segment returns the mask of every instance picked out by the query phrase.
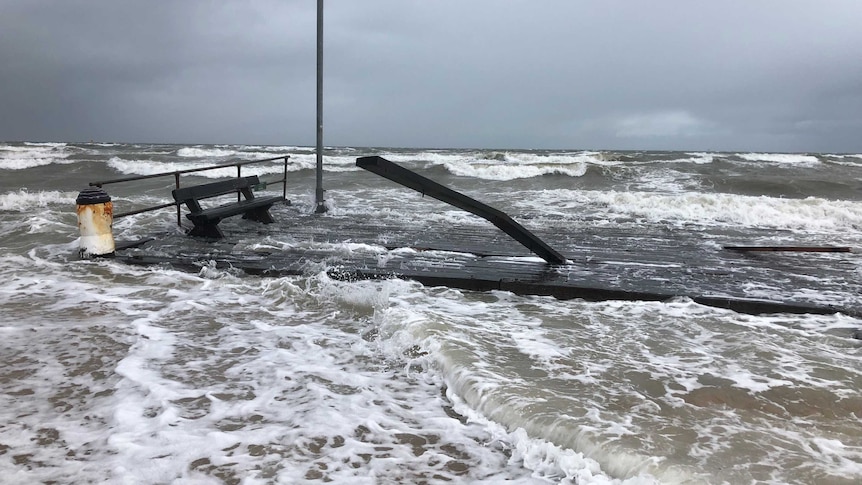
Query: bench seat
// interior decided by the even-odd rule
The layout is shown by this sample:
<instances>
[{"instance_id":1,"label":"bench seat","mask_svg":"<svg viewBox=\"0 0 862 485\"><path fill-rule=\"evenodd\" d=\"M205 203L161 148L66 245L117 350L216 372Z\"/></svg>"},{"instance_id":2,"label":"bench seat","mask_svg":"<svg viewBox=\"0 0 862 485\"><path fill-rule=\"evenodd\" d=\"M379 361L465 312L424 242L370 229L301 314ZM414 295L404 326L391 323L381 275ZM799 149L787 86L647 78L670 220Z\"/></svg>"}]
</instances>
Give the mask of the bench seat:
<instances>
[{"instance_id":1,"label":"bench seat","mask_svg":"<svg viewBox=\"0 0 862 485\"><path fill-rule=\"evenodd\" d=\"M250 188L260 183L258 176L251 176L194 186L179 188L172 191L172 195L178 204L184 203L190 211L186 216L195 226L189 231L189 235L216 238L225 237L218 226L219 222L228 217L242 214L244 219L248 219L263 223L273 223L274 220L269 212L270 207L276 203L285 201L284 197L278 196L255 197ZM199 200L238 192L242 193L244 199L231 203L208 208L201 208Z\"/></svg>"}]
</instances>

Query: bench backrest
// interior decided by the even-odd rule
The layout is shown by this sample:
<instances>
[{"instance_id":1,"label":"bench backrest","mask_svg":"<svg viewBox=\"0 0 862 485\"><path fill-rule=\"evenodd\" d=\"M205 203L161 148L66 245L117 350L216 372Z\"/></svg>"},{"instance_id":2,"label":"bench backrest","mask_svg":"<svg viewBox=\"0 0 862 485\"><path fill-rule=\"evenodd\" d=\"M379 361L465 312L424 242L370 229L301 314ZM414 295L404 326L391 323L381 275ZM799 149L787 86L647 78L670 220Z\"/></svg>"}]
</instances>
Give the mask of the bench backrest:
<instances>
[{"instance_id":1,"label":"bench backrest","mask_svg":"<svg viewBox=\"0 0 862 485\"><path fill-rule=\"evenodd\" d=\"M253 198L251 187L259 184L259 177L255 175L199 185L177 188L172 191L172 196L177 203L183 203L192 200L198 200L211 197L233 193L239 190L243 192L246 198Z\"/></svg>"}]
</instances>

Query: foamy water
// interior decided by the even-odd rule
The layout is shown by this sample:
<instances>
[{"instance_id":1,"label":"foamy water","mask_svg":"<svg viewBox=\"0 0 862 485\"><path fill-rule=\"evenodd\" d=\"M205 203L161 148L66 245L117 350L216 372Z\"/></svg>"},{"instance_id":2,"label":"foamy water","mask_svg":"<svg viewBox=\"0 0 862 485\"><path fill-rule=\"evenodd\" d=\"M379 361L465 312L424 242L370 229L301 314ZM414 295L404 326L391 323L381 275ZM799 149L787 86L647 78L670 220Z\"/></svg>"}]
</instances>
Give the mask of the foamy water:
<instances>
[{"instance_id":1,"label":"foamy water","mask_svg":"<svg viewBox=\"0 0 862 485\"><path fill-rule=\"evenodd\" d=\"M747 153L743 154L739 154L739 157L748 161L760 163L786 164L803 165L813 165L819 163L820 161L816 156L805 154L785 154L763 153Z\"/></svg>"},{"instance_id":2,"label":"foamy water","mask_svg":"<svg viewBox=\"0 0 862 485\"><path fill-rule=\"evenodd\" d=\"M402 281L333 282L326 274L327 262L309 262L307 275L277 278L247 276L200 262L200 270L189 274L166 267L131 267L112 261L78 261L74 198L87 181L283 154L282 147L32 144L0 144L0 350L3 356L0 443L0 470L8 483L299 483L325 480L340 483L570 483L593 484L711 483L857 483L862 477L862 345L850 335L862 322L844 315L746 315L705 307L684 299L668 302L590 302L433 288ZM423 151L377 151L542 227L566 232L594 224L624 228L634 224L744 231L775 230L782 239L797 233L859 247L860 197L834 196L855 167L837 156L755 154ZM355 158L369 152L338 148L325 174L332 217L370 216L457 226L481 221L354 169ZM385 259L404 251L358 241L263 240L252 236L237 242L240 250L324 249L335 256L360 252ZM711 184L712 179L757 180L748 170L760 163L796 176L785 181L803 196L784 197ZM291 154L290 198L311 211L314 154L307 148ZM116 232L126 240L176 230L171 210L117 220ZM158 203L169 187L156 184L111 189L117 206ZM280 163L260 167L260 175L281 175ZM26 167L18 160L41 160Z\"/></svg>"},{"instance_id":3,"label":"foamy water","mask_svg":"<svg viewBox=\"0 0 862 485\"><path fill-rule=\"evenodd\" d=\"M65 143L30 143L21 145L4 145L0 146L0 170L19 170L54 164L63 164L65 159L70 156Z\"/></svg>"}]
</instances>

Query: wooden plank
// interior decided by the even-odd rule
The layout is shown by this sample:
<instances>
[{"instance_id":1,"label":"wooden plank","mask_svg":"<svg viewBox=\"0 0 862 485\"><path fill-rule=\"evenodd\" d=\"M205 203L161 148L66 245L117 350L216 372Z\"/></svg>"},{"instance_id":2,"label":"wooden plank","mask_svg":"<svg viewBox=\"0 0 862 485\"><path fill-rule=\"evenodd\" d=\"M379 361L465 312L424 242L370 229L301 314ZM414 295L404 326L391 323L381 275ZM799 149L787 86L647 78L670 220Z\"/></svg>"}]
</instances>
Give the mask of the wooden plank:
<instances>
[{"instance_id":1,"label":"wooden plank","mask_svg":"<svg viewBox=\"0 0 862 485\"><path fill-rule=\"evenodd\" d=\"M238 178L234 178L227 180L198 185L181 187L173 190L172 195L175 201L179 203L183 203L190 199L199 200L228 194L260 183L257 175Z\"/></svg>"},{"instance_id":2,"label":"wooden plank","mask_svg":"<svg viewBox=\"0 0 862 485\"><path fill-rule=\"evenodd\" d=\"M209 222L218 221L222 219L236 215L252 213L257 214L256 210L264 209L264 211L277 202L283 200L281 196L268 196L259 198L247 199L233 203L215 207L204 209L200 212L187 214L187 217L197 224L200 223L204 224ZM275 222L270 215L265 214L263 219L257 219L253 217L247 217L259 222L270 223Z\"/></svg>"},{"instance_id":3,"label":"wooden plank","mask_svg":"<svg viewBox=\"0 0 862 485\"><path fill-rule=\"evenodd\" d=\"M850 252L853 250L849 247L811 246L723 246L724 249L745 252L837 252Z\"/></svg>"}]
</instances>

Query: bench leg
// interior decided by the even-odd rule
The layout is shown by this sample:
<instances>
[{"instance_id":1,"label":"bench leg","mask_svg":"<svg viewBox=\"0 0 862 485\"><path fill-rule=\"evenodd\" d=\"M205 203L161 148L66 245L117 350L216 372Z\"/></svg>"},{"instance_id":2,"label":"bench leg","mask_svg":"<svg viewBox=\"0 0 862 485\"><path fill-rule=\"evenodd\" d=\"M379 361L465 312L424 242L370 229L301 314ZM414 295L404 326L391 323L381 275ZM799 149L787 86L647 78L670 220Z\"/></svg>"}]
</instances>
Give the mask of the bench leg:
<instances>
[{"instance_id":1,"label":"bench leg","mask_svg":"<svg viewBox=\"0 0 862 485\"><path fill-rule=\"evenodd\" d=\"M224 238L224 235L217 224L196 225L189 231L188 235L192 236L203 237L218 239Z\"/></svg>"},{"instance_id":2,"label":"bench leg","mask_svg":"<svg viewBox=\"0 0 862 485\"><path fill-rule=\"evenodd\" d=\"M274 220L269 212L268 207L259 208L247 211L243 215L243 219L247 219L267 224L276 222Z\"/></svg>"}]
</instances>

